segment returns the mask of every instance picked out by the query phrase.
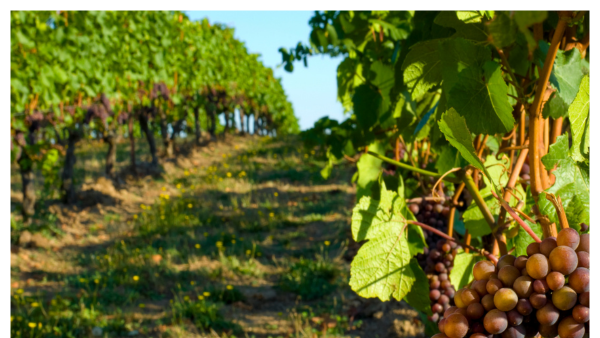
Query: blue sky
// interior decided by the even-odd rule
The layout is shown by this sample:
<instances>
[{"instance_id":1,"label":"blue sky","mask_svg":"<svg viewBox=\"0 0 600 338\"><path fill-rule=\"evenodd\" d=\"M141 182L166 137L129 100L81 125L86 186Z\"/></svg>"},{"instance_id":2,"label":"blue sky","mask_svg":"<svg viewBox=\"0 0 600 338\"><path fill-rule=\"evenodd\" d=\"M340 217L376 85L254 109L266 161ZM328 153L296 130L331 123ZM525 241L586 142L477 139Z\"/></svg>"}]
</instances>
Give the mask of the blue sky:
<instances>
[{"instance_id":1,"label":"blue sky","mask_svg":"<svg viewBox=\"0 0 600 338\"><path fill-rule=\"evenodd\" d=\"M300 128L304 130L310 128L316 120L324 116L328 116L339 121L344 120L342 104L336 100L337 94L336 69L342 58L333 59L328 56L317 55L308 58L308 69L301 63L295 63L293 73L286 72L283 67L277 68L281 61L281 55L278 51L279 47L291 48L301 41L307 44L310 32L309 20L314 12L308 11L186 11L191 20L197 20L207 17L211 23L217 22L235 28L235 37L239 40L245 42L249 52L261 54L261 59L265 65L274 69L275 76L281 78L283 86L299 120Z\"/></svg>"}]
</instances>

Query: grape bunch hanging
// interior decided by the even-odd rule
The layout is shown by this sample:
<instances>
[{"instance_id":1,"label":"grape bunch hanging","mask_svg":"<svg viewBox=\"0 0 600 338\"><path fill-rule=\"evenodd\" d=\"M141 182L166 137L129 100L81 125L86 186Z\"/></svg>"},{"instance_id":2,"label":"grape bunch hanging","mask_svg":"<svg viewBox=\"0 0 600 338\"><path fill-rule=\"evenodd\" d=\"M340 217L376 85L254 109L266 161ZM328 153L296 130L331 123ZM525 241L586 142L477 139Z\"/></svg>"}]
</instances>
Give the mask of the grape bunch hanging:
<instances>
[{"instance_id":1,"label":"grape bunch hanging","mask_svg":"<svg viewBox=\"0 0 600 338\"><path fill-rule=\"evenodd\" d=\"M456 292L454 299L456 306L448 307L438 325L440 332L431 338L486 338L497 337L508 338L543 337L582 338L589 330L589 234L580 234L572 228L565 228L559 232L557 237L548 237L539 243L535 242L527 246L527 256L506 255L500 258L496 266L491 261L478 261L473 268L474 281Z\"/></svg>"}]
</instances>

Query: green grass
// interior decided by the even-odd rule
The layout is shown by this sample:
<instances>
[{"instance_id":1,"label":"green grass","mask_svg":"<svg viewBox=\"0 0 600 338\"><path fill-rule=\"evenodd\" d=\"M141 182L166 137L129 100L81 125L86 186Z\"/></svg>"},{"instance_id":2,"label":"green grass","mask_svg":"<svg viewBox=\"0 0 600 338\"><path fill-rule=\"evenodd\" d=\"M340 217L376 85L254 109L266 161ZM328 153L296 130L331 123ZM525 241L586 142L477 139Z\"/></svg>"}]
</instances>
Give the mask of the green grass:
<instances>
[{"instance_id":1,"label":"green grass","mask_svg":"<svg viewBox=\"0 0 600 338\"><path fill-rule=\"evenodd\" d=\"M243 337L247 329L233 322L228 310L240 304L252 304L243 291L259 286L301 298L297 302L284 305L290 312L310 301L311 305L303 310L307 317L286 316L286 327L296 330L295 337L304 337L302 332L322 332L322 324L308 319L325 312L338 323L326 329L329 337L341 337L348 328L348 318L343 317L344 309L331 305L331 299L348 292L348 264L329 257L343 249L348 223L349 194L337 188L350 182L350 171L342 171L326 182L320 177L319 168L308 161L312 155L296 148L297 140L256 139L251 147L245 148L234 145L210 144L215 150L194 158L202 164L172 171L153 178L147 177L128 182L119 188L141 197L151 191L153 196L133 206L116 206L101 213L93 207L67 210L91 214L83 226L87 232L73 244L53 250L31 248L23 251L52 262L60 262L60 268L49 269L50 264L41 264L35 269L22 265L11 267L11 278L21 286L11 289L11 337L90 337L94 329L105 337L116 337L134 334L156 337L182 337L192 332L211 333L214 329L220 336ZM52 212L43 213L27 228L19 219L17 204L11 216L11 242L16 244L21 231L40 232L59 241L65 234L60 225L69 222L69 218L58 219ZM83 144L76 167L79 183L101 175L104 147ZM118 159L127 162L126 145L120 144ZM31 276L37 276L34 283L23 289L24 282ZM147 155L145 145L137 149L140 159ZM314 190L317 185L336 183L330 188ZM276 325L267 329L274 332L283 328ZM235 143L246 144L246 139L236 139ZM38 207L47 210L43 200Z\"/></svg>"}]
</instances>

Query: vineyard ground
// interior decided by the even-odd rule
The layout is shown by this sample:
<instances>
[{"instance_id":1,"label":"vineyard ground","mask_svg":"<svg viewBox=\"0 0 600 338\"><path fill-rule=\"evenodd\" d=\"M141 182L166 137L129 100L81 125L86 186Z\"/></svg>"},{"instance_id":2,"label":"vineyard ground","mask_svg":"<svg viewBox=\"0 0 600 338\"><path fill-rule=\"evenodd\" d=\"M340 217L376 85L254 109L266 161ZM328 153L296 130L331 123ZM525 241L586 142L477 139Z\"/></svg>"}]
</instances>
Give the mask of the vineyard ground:
<instances>
[{"instance_id":1,"label":"vineyard ground","mask_svg":"<svg viewBox=\"0 0 600 338\"><path fill-rule=\"evenodd\" d=\"M11 188L12 227L11 242L12 325L21 325L26 336L32 322L58 327L72 336L204 337L200 327L240 337L424 337L422 324L417 320L417 313L404 303L362 299L348 288L349 263L359 246L350 239L349 224L355 193L351 184L352 166L335 169L330 180L324 181L319 172L321 167L312 154L302 152L297 138L272 139L249 136L231 136L203 147L189 147L184 139L178 144L185 155L159 161L161 170L151 170L141 163L149 157L145 142L138 142L137 155L140 175L133 177L127 168L129 161L128 143L119 143L117 177L110 180L103 175L106 145L88 140L79 144L76 178L78 185L78 203L68 207L49 197L39 206L45 212L28 227L22 226L18 212L21 197L18 168L12 167Z\"/></svg>"}]
</instances>

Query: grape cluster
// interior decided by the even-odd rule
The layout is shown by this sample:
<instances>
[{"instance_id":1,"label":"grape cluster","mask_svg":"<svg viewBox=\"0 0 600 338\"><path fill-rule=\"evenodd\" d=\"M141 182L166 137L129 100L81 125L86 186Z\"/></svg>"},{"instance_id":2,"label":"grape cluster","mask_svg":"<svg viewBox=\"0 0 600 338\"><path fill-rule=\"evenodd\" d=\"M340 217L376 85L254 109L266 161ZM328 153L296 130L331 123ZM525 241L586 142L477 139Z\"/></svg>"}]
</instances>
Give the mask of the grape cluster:
<instances>
[{"instance_id":1,"label":"grape cluster","mask_svg":"<svg viewBox=\"0 0 600 338\"><path fill-rule=\"evenodd\" d=\"M455 291L454 286L450 283L449 276L453 266L453 260L458 251L459 247L456 242L445 240L439 240L433 249L425 248L425 254L416 256L420 264L423 268L428 278L430 289L429 297L431 301L431 307L433 314L428 319L434 322L438 321L443 312L450 308L452 300L455 295Z\"/></svg>"},{"instance_id":2,"label":"grape cluster","mask_svg":"<svg viewBox=\"0 0 600 338\"><path fill-rule=\"evenodd\" d=\"M527 256L519 256L505 255L499 259L497 266L488 261L478 261L473 268L474 281L456 292L454 299L456 306L448 307L438 325L441 332L432 338L489 338L493 337L512 338L534 337L538 334L543 337L582 338L589 330L589 234L578 234L575 229L567 228L560 231L557 237L546 238L540 243L531 243L527 249Z\"/></svg>"},{"instance_id":3,"label":"grape cluster","mask_svg":"<svg viewBox=\"0 0 600 338\"><path fill-rule=\"evenodd\" d=\"M449 207L437 202L424 200L423 202L418 204L414 203L408 205L409 208L419 222L429 225L443 232L447 232L447 219L450 209ZM443 239L439 236L431 233L427 231L423 231L428 247L435 247L436 243Z\"/></svg>"}]
</instances>

